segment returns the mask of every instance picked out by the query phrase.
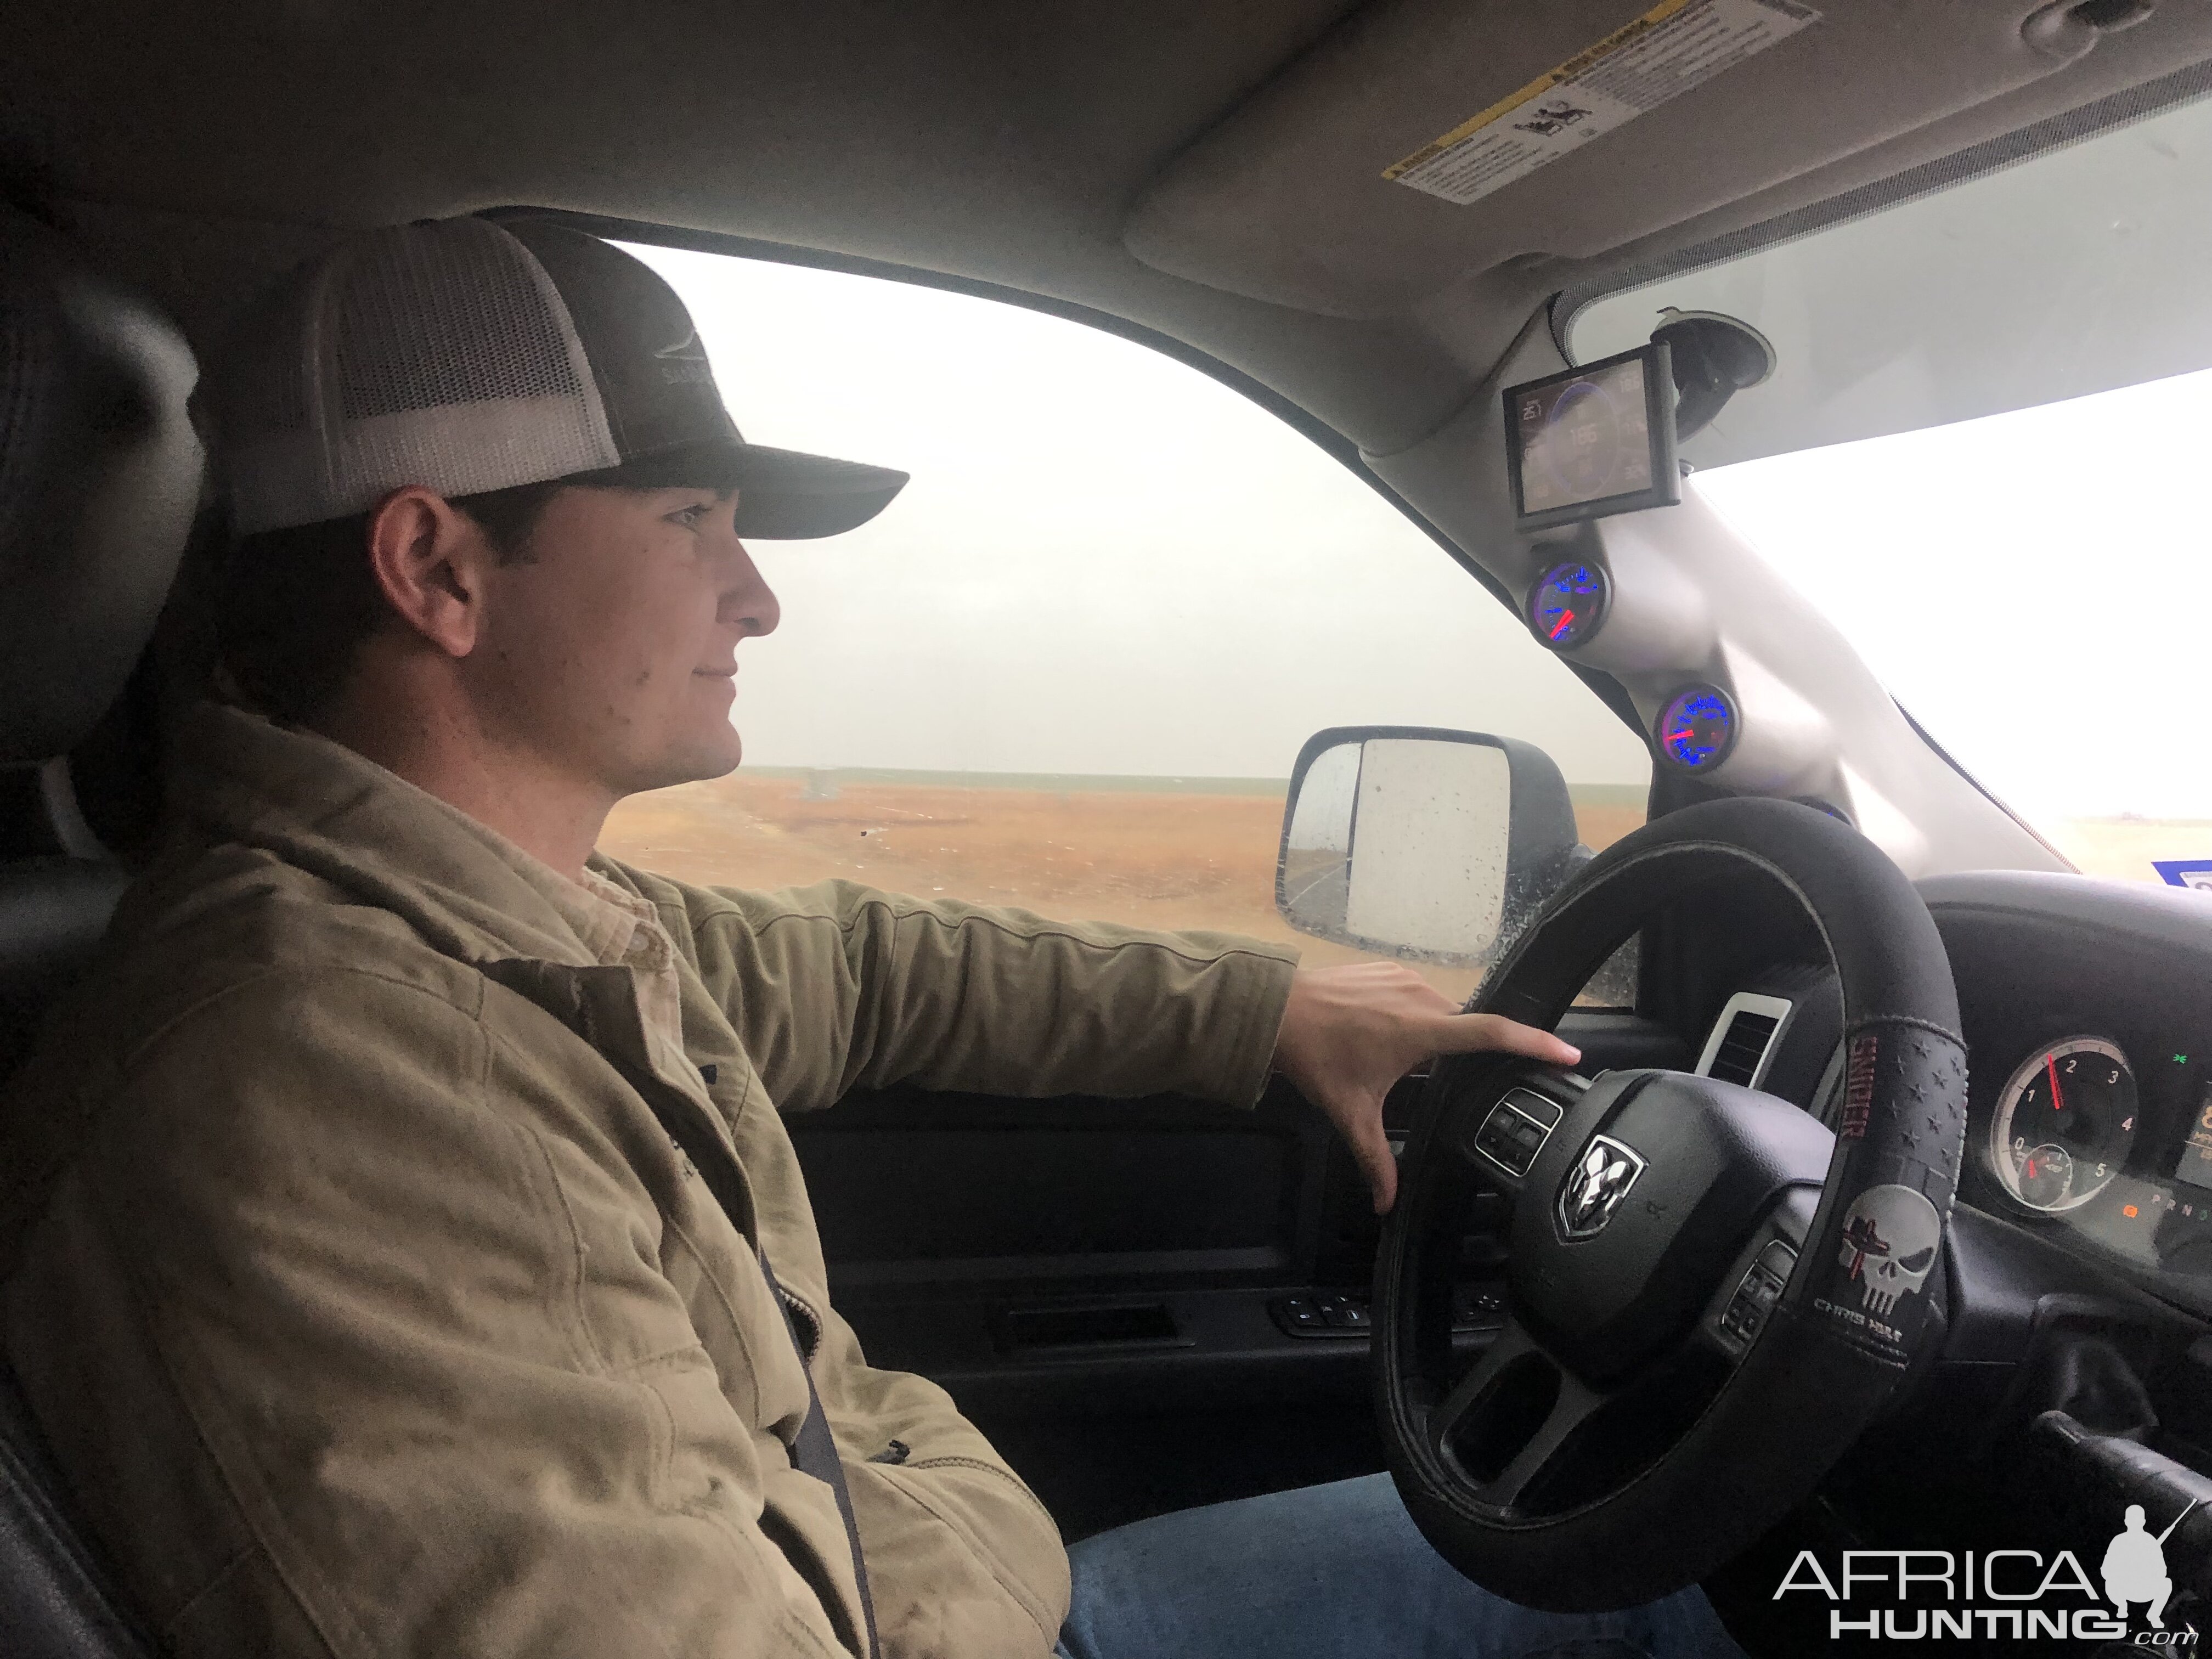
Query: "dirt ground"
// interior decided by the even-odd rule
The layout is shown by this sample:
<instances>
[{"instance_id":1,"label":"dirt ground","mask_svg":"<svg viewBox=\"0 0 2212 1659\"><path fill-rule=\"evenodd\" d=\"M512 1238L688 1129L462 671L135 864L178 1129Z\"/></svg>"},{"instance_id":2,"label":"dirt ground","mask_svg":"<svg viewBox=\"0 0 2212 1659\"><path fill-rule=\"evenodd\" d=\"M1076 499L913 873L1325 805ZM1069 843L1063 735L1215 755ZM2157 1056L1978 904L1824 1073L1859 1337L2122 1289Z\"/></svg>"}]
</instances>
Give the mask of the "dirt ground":
<instances>
[{"instance_id":1,"label":"dirt ground","mask_svg":"<svg viewBox=\"0 0 2212 1659\"><path fill-rule=\"evenodd\" d=\"M739 771L724 779L632 798L615 812L599 844L609 854L687 882L768 890L842 876L892 891L1024 907L1060 919L1106 921L1154 928L1216 929L1297 944L1308 964L1358 959L1361 953L1292 932L1275 913L1274 869L1284 805L1281 793L1212 793L1133 788L1029 788L813 779ZM1607 804L1578 807L1580 836L1596 849L1641 823L1641 808ZM1429 975L1449 995L1465 996L1476 975L1440 968Z\"/></svg>"},{"instance_id":2,"label":"dirt ground","mask_svg":"<svg viewBox=\"0 0 2212 1659\"><path fill-rule=\"evenodd\" d=\"M630 799L613 814L600 845L613 855L689 882L769 890L842 876L889 890L1021 906L1062 919L1108 921L1149 927L1215 929L1296 944L1310 965L1360 959L1361 952L1292 932L1273 908L1274 866L1283 807L1282 794L1105 787L1035 788L943 782L872 781L742 771L724 779ZM2155 883L2152 859L2212 857L2212 823L2081 819L2054 827L2052 842L2087 873ZM1639 806L1577 803L1579 834L1594 849L1604 847L1643 821ZM1423 968L1441 990L1462 999L1480 977L1471 970Z\"/></svg>"}]
</instances>

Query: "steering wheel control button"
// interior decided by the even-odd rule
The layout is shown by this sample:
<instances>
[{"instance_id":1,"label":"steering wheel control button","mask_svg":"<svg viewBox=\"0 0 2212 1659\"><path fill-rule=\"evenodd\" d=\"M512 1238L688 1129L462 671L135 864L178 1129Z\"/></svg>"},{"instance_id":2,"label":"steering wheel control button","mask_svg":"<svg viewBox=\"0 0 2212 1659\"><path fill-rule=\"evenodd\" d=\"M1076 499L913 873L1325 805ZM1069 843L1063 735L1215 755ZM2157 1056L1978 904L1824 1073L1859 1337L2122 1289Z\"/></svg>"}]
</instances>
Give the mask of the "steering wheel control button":
<instances>
[{"instance_id":1,"label":"steering wheel control button","mask_svg":"<svg viewBox=\"0 0 2212 1659\"><path fill-rule=\"evenodd\" d=\"M1786 1242L1777 1239L1768 1243L1762 1250L1755 1268L1777 1282L1778 1297L1780 1286L1785 1285L1797 1259L1797 1249Z\"/></svg>"},{"instance_id":2,"label":"steering wheel control button","mask_svg":"<svg viewBox=\"0 0 2212 1659\"><path fill-rule=\"evenodd\" d=\"M1514 1089L1501 1098L1486 1116L1476 1137L1476 1149L1515 1177L1524 1176L1561 1116L1561 1107L1527 1090Z\"/></svg>"},{"instance_id":3,"label":"steering wheel control button","mask_svg":"<svg viewBox=\"0 0 2212 1659\"><path fill-rule=\"evenodd\" d=\"M1755 1338L1779 1300L1796 1259L1796 1250L1778 1239L1767 1244L1743 1276L1720 1322L1724 1331L1747 1343Z\"/></svg>"},{"instance_id":4,"label":"steering wheel control button","mask_svg":"<svg viewBox=\"0 0 2212 1659\"><path fill-rule=\"evenodd\" d=\"M1454 1335L1499 1328L1504 1322L1504 1298L1498 1291L1463 1285L1453 1292L1450 1330Z\"/></svg>"},{"instance_id":5,"label":"steering wheel control button","mask_svg":"<svg viewBox=\"0 0 2212 1659\"><path fill-rule=\"evenodd\" d=\"M1647 1166L1643 1156L1625 1143L1606 1134L1594 1135L1584 1151L1570 1168L1559 1190L1556 1212L1562 1240L1572 1243L1595 1238L1605 1229Z\"/></svg>"}]
</instances>

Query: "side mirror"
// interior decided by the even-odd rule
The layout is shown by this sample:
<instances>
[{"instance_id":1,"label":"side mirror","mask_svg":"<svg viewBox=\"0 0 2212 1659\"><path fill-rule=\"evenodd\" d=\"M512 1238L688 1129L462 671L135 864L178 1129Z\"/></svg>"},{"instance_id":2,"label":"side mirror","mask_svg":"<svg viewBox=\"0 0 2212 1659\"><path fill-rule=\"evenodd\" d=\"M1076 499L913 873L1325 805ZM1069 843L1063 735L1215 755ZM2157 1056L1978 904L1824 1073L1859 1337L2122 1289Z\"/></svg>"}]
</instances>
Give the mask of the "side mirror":
<instances>
[{"instance_id":1,"label":"side mirror","mask_svg":"<svg viewBox=\"0 0 2212 1659\"><path fill-rule=\"evenodd\" d=\"M1318 732L1302 749L1290 783L1277 874L1277 908L1293 928L1362 950L1454 966L1482 966L1589 854L1578 845L1573 807L1565 781L1551 757L1532 744L1484 734L1417 727L1336 727Z\"/></svg>"}]
</instances>

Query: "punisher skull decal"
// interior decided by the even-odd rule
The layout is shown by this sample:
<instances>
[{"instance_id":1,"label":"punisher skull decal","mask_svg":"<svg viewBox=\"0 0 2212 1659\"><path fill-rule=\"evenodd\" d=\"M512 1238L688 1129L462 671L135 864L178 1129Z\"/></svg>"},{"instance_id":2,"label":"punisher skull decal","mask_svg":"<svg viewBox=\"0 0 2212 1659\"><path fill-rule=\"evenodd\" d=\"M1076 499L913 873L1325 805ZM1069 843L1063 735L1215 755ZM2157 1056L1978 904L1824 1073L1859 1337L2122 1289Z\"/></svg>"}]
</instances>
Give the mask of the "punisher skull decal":
<instances>
[{"instance_id":1,"label":"punisher skull decal","mask_svg":"<svg viewBox=\"0 0 2212 1659\"><path fill-rule=\"evenodd\" d=\"M1860 1303L1866 1314L1887 1319L1901 1297L1919 1291L1930 1273L1941 1237L1941 1222L1934 1206L1918 1191L1899 1185L1876 1185L1862 1193L1844 1215L1838 1259L1847 1280L1861 1285Z\"/></svg>"}]
</instances>

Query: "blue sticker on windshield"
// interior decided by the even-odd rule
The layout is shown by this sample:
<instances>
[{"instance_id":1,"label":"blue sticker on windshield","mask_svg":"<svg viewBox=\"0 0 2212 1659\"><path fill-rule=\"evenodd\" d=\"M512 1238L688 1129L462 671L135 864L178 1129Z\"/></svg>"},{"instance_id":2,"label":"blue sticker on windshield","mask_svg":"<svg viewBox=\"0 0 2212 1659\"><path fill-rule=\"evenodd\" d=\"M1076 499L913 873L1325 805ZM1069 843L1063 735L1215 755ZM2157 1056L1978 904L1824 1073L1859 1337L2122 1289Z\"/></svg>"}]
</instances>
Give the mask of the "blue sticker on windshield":
<instances>
[{"instance_id":1,"label":"blue sticker on windshield","mask_svg":"<svg viewBox=\"0 0 2212 1659\"><path fill-rule=\"evenodd\" d=\"M2153 866L2168 885L2212 891L2212 860L2153 860Z\"/></svg>"}]
</instances>

